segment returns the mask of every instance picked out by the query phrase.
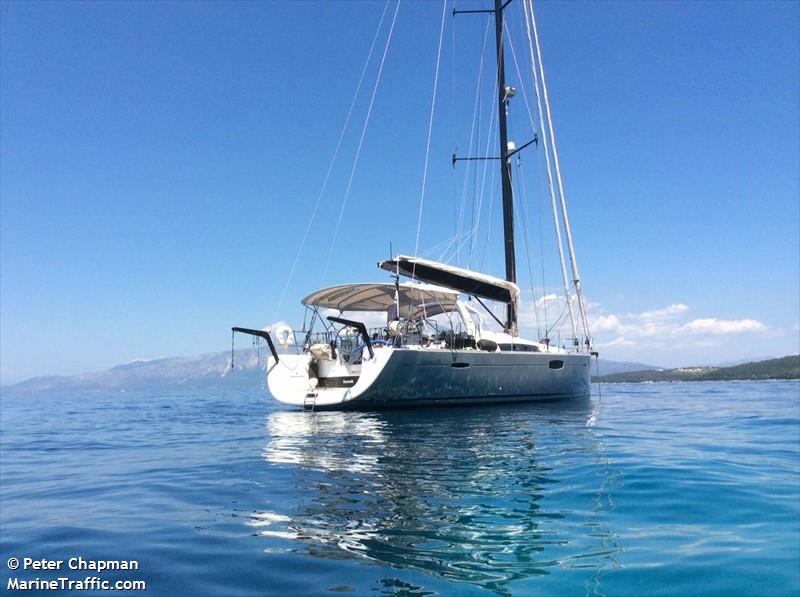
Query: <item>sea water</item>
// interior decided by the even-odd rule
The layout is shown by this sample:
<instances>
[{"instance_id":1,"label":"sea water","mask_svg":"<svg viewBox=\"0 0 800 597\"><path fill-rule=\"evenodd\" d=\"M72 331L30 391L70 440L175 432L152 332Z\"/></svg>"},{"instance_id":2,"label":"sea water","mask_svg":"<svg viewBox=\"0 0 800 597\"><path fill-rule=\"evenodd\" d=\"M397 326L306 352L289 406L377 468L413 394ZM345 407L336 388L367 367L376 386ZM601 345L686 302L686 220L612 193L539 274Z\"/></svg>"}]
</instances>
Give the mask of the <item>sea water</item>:
<instances>
[{"instance_id":1,"label":"sea water","mask_svg":"<svg viewBox=\"0 0 800 597\"><path fill-rule=\"evenodd\" d=\"M145 580L148 595L664 595L797 595L800 590L800 385L796 382L603 385L587 400L535 404L357 413L299 413L272 402L258 386L206 391L106 392L18 396L4 391L0 405L0 589L7 593L9 580L68 579ZM86 561L136 561L138 570L94 572L68 569L68 562L78 557ZM9 570L8 559L64 561L61 570Z\"/></svg>"}]
</instances>

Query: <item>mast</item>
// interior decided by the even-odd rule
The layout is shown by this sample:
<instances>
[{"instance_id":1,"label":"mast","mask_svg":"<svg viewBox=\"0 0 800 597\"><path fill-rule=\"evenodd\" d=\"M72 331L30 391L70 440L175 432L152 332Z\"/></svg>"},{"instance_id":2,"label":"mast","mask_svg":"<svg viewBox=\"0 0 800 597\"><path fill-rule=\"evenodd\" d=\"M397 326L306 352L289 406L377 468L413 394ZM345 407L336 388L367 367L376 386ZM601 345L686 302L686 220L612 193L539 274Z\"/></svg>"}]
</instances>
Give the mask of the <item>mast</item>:
<instances>
[{"instance_id":1,"label":"mast","mask_svg":"<svg viewBox=\"0 0 800 597\"><path fill-rule=\"evenodd\" d=\"M516 276L514 232L513 196L507 134L507 104L509 97L509 93L505 83L504 52L504 40L503 3L499 0L495 0L496 49L497 55L498 107L500 146L500 156L503 208L506 280L516 284ZM512 301L507 306L507 332L513 335L517 335L518 321L517 305Z\"/></svg>"},{"instance_id":2,"label":"mast","mask_svg":"<svg viewBox=\"0 0 800 597\"><path fill-rule=\"evenodd\" d=\"M494 0L494 9L479 9L453 10L453 14L472 13L489 13L494 15L495 21L498 97L498 106L499 158L491 157L459 157L454 153L452 158L453 164L461 160L486 159L499 159L501 167L504 233L504 245L506 280L516 284L516 271L514 233L514 213L510 158L527 146L539 142L535 133L533 139L517 148L509 147L507 135L507 108L509 99L515 94L515 88L506 85L505 78L504 51L504 22L503 11L512 0ZM515 337L518 332L518 302L512 301L507 305L506 332Z\"/></svg>"}]
</instances>

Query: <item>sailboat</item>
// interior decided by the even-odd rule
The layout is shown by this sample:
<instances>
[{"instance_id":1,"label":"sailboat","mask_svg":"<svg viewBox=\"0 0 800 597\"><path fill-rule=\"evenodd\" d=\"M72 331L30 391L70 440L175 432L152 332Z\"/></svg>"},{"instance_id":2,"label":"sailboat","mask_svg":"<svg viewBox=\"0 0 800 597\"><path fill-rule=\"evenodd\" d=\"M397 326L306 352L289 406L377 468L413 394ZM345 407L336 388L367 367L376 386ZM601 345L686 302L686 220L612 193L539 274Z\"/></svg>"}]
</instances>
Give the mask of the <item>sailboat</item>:
<instances>
[{"instance_id":1,"label":"sailboat","mask_svg":"<svg viewBox=\"0 0 800 597\"><path fill-rule=\"evenodd\" d=\"M520 289L517 284L514 236L514 200L511 176L511 158L532 142L517 148L507 139L507 105L516 90L505 82L504 11L511 0L495 0L491 10L454 10L454 13L491 13L494 19L496 38L499 156L485 159L498 159L501 171L504 233L505 279L415 255L395 255L377 264L391 276L387 282L345 284L316 290L301 300L310 313L310 322L299 331L284 325L269 330L235 327L231 331L266 340L270 353L266 365L267 388L279 402L306 409L373 409L410 406L516 402L588 396L590 389L590 361L597 353L593 350L565 203L531 0L523 0L533 64L533 38L538 58L539 78L535 83L560 255L566 302L572 327L572 337L559 344L546 337L531 341L519 336ZM560 229L564 226L572 277L569 284ZM484 301L505 306L500 317ZM560 218L556 215L559 188ZM557 176L552 175L550 153Z\"/></svg>"}]
</instances>

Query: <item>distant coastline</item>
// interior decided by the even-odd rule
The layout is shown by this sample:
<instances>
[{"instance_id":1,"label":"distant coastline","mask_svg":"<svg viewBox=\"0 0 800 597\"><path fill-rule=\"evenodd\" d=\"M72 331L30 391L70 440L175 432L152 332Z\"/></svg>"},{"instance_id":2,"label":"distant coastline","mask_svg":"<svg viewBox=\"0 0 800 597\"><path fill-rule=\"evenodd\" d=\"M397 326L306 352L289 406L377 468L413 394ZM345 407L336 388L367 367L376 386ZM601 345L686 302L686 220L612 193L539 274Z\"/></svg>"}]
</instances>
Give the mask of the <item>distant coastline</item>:
<instances>
[{"instance_id":1,"label":"distant coastline","mask_svg":"<svg viewBox=\"0 0 800 597\"><path fill-rule=\"evenodd\" d=\"M244 388L260 387L264 381L265 353L248 348L236 350L235 369L230 368L230 355L228 351L188 357L173 357L136 361L116 366L105 371L69 376L40 376L11 385L0 386L0 392L35 394L41 393L148 390L162 390L166 388L193 390L211 388L222 390L236 386ZM596 363L592 362L593 381L612 383L625 382L731 381L800 379L800 355L796 355L729 366L686 367L670 369L637 362L624 362L601 359Z\"/></svg>"},{"instance_id":2,"label":"distant coastline","mask_svg":"<svg viewBox=\"0 0 800 597\"><path fill-rule=\"evenodd\" d=\"M800 355L793 355L763 361L751 362L729 367L685 367L673 369L620 372L596 377L592 381L611 383L632 382L673 382L696 381L746 381L769 380L787 380L800 379Z\"/></svg>"}]
</instances>

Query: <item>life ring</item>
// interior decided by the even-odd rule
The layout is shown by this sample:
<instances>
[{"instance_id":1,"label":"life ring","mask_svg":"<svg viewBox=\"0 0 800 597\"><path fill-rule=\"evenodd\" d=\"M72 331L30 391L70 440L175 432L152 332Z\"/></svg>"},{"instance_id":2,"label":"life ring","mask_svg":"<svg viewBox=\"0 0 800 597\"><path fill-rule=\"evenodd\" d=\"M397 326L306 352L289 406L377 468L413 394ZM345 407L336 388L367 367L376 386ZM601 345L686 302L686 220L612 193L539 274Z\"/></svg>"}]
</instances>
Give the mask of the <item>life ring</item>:
<instances>
[{"instance_id":1,"label":"life ring","mask_svg":"<svg viewBox=\"0 0 800 597\"><path fill-rule=\"evenodd\" d=\"M285 347L292 343L293 345L293 331L289 325L282 324L273 329L273 333L275 334L276 342L281 345Z\"/></svg>"}]
</instances>

